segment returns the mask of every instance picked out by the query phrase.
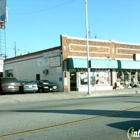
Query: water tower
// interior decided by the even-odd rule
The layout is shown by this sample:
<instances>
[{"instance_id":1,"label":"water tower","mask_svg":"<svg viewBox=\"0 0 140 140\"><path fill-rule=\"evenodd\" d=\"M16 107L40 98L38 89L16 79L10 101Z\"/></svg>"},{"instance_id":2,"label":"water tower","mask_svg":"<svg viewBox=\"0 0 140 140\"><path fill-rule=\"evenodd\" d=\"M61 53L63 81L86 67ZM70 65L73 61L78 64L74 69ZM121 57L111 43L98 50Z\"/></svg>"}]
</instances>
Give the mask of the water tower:
<instances>
[{"instance_id":1,"label":"water tower","mask_svg":"<svg viewBox=\"0 0 140 140\"><path fill-rule=\"evenodd\" d=\"M6 4L6 0L0 0L0 59L6 59L6 41L5 26L6 21L7 23L8 15L8 11L7 13L8 9Z\"/></svg>"}]
</instances>

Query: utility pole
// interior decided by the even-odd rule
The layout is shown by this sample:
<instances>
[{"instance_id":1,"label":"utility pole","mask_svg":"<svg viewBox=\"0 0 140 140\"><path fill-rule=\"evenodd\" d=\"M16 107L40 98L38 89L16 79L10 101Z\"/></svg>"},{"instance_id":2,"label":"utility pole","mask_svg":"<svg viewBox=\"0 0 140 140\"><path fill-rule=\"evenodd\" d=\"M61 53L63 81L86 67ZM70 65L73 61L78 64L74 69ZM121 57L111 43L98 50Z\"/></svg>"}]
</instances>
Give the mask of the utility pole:
<instances>
[{"instance_id":1,"label":"utility pole","mask_svg":"<svg viewBox=\"0 0 140 140\"><path fill-rule=\"evenodd\" d=\"M14 42L14 46L15 58L16 56L16 42Z\"/></svg>"},{"instance_id":2,"label":"utility pole","mask_svg":"<svg viewBox=\"0 0 140 140\"><path fill-rule=\"evenodd\" d=\"M87 71L88 69L87 73L88 72L87 76L88 86L88 93L86 94L91 94L90 85L90 64L89 60L90 62L89 55L89 44L88 37L89 39L88 34L89 34L88 27L88 12L87 8L88 10L87 3L88 0L85 0L85 12L86 18L85 16L86 20L86 41L87 55Z\"/></svg>"}]
</instances>

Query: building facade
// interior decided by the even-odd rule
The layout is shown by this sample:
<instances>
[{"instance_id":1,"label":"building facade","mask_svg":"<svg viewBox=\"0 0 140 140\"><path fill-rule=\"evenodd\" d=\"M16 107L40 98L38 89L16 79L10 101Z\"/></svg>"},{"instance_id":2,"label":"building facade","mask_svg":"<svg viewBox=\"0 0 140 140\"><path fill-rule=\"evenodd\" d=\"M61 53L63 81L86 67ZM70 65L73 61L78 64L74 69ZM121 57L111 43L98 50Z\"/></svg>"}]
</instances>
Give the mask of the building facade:
<instances>
[{"instance_id":1,"label":"building facade","mask_svg":"<svg viewBox=\"0 0 140 140\"><path fill-rule=\"evenodd\" d=\"M4 74L7 78L7 76L15 77L19 80L32 80L30 81L39 80L45 80L45 79L49 80L58 86L58 90L61 91L63 91L62 77L62 53L60 45L59 47L54 47L54 48L41 51L24 55L18 56L13 58L7 59L4 62Z\"/></svg>"},{"instance_id":2,"label":"building facade","mask_svg":"<svg viewBox=\"0 0 140 140\"><path fill-rule=\"evenodd\" d=\"M140 52L140 44L135 44L120 42L115 42L114 40L106 41L94 39L89 39L89 45L90 67L90 75L91 89L92 91L97 90L107 90L111 89L116 88L117 84L120 84L122 88L126 88L130 87L130 84L135 84L135 83L139 84L140 80L140 58L135 56L139 56ZM86 91L88 90L87 81L87 58L86 43L86 39L70 37L65 35L61 36L61 41L63 60L64 90L67 91L75 90L82 91Z\"/></svg>"},{"instance_id":3,"label":"building facade","mask_svg":"<svg viewBox=\"0 0 140 140\"><path fill-rule=\"evenodd\" d=\"M40 80L47 79L51 81L57 85L59 91L63 91L67 92L72 91L88 91L87 78L87 59L86 42L86 38L80 38L72 37L65 35L61 35L60 38L61 42L60 46L49 49L36 52L4 60L4 76L13 76L20 80ZM97 90L110 90L116 88L116 84L120 84L124 88L128 88L132 82L139 84L140 80L140 63L139 59L140 49L140 44L135 44L113 41L115 40L106 41L94 39L89 39L89 50L90 60L89 59L90 66L90 77L91 89L92 91Z\"/></svg>"}]
</instances>

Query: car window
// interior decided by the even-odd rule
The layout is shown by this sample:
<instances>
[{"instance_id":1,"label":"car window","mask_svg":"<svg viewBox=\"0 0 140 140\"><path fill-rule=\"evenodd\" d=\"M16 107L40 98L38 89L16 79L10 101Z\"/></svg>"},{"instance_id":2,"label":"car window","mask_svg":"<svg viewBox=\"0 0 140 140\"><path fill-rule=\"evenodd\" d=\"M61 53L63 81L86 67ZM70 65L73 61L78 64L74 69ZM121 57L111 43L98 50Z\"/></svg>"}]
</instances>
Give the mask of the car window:
<instances>
[{"instance_id":1,"label":"car window","mask_svg":"<svg viewBox=\"0 0 140 140\"><path fill-rule=\"evenodd\" d=\"M43 84L43 81L39 81L39 84Z\"/></svg>"},{"instance_id":2,"label":"car window","mask_svg":"<svg viewBox=\"0 0 140 140\"><path fill-rule=\"evenodd\" d=\"M17 79L15 78L4 78L2 79L3 83L9 83L13 82L17 83Z\"/></svg>"},{"instance_id":3,"label":"car window","mask_svg":"<svg viewBox=\"0 0 140 140\"><path fill-rule=\"evenodd\" d=\"M30 82L33 84L38 84L38 82L34 81Z\"/></svg>"},{"instance_id":4,"label":"car window","mask_svg":"<svg viewBox=\"0 0 140 140\"><path fill-rule=\"evenodd\" d=\"M33 83L38 84L40 82L37 81L33 81Z\"/></svg>"},{"instance_id":5,"label":"car window","mask_svg":"<svg viewBox=\"0 0 140 140\"><path fill-rule=\"evenodd\" d=\"M51 82L47 80L43 80L43 83L46 84L53 84Z\"/></svg>"},{"instance_id":6,"label":"car window","mask_svg":"<svg viewBox=\"0 0 140 140\"><path fill-rule=\"evenodd\" d=\"M25 81L24 84L32 84L32 82L30 81Z\"/></svg>"}]
</instances>

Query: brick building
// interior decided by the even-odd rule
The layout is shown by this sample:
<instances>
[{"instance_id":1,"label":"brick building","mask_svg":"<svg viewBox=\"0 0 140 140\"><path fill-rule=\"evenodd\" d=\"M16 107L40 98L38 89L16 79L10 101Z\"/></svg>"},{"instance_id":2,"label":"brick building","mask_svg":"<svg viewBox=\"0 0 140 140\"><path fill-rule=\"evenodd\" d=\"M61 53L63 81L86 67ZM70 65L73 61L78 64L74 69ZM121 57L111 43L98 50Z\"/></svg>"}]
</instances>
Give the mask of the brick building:
<instances>
[{"instance_id":1,"label":"brick building","mask_svg":"<svg viewBox=\"0 0 140 140\"><path fill-rule=\"evenodd\" d=\"M86 42L86 38L78 38L62 35L60 37L61 42L60 46L49 49L36 52L4 60L4 72L5 76L12 75L20 80L25 79L31 80L42 79L48 79L53 82L58 86L59 91L72 91L76 90L81 91L87 91L87 63ZM139 59L140 49L140 44L135 44L113 41L115 40L106 41L94 39L89 39L90 71L91 90L102 90L113 89L117 83L121 84L123 88L128 88L131 82L139 84L140 80L140 63Z\"/></svg>"}]
</instances>

